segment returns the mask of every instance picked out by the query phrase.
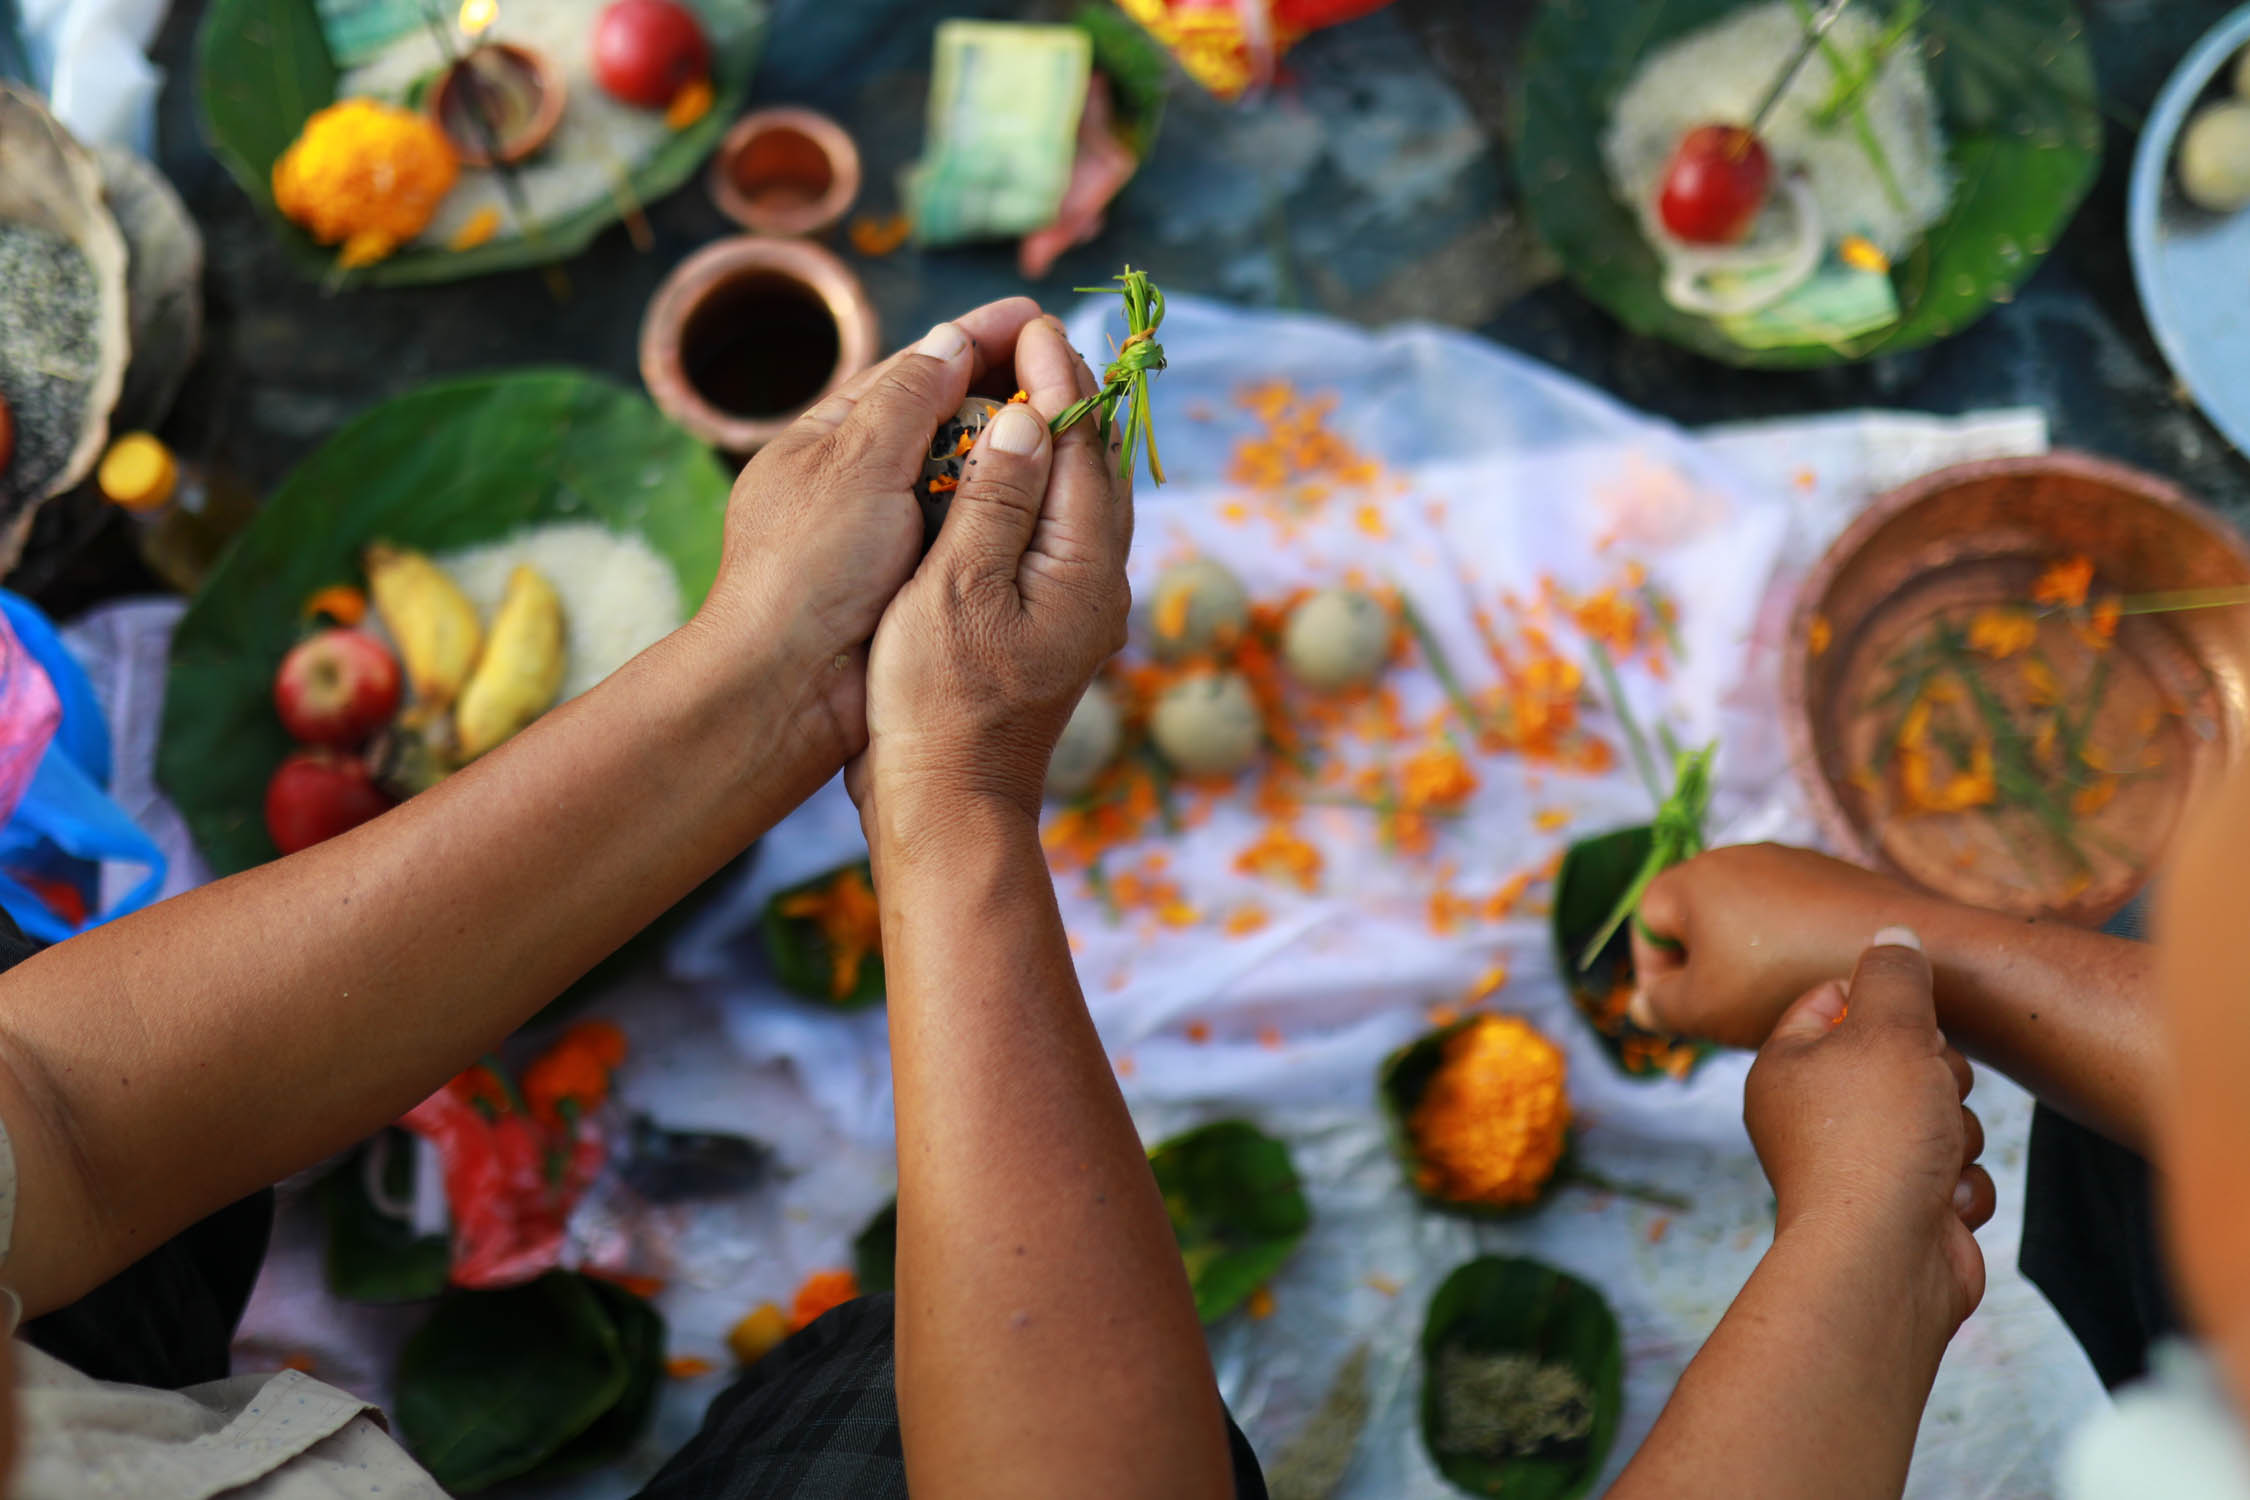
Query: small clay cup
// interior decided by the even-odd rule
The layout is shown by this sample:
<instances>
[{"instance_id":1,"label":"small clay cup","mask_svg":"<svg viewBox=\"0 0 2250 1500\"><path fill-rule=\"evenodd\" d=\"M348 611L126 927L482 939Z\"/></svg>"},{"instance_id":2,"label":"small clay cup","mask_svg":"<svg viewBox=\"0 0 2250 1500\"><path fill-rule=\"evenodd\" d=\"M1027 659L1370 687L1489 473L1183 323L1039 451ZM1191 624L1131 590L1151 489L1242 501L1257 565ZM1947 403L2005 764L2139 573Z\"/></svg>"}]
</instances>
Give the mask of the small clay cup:
<instances>
[{"instance_id":1,"label":"small clay cup","mask_svg":"<svg viewBox=\"0 0 2250 1500\"><path fill-rule=\"evenodd\" d=\"M497 162L513 166L538 152L550 139L563 116L567 91L561 73L540 53L506 42L481 43L446 69L429 89L424 103L427 114L453 146L463 166L490 167L496 159L471 110L478 107L473 89L523 91L533 99L529 113L513 125L502 119ZM482 65L476 86L465 76L470 68Z\"/></svg>"},{"instance_id":2,"label":"small clay cup","mask_svg":"<svg viewBox=\"0 0 2250 1500\"><path fill-rule=\"evenodd\" d=\"M739 119L724 138L709 167L709 193L721 211L753 233L780 236L815 236L840 221L860 192L862 169L858 148L844 128L825 115L799 107L777 107L752 112Z\"/></svg>"},{"instance_id":3,"label":"small clay cup","mask_svg":"<svg viewBox=\"0 0 2250 1500\"><path fill-rule=\"evenodd\" d=\"M726 453L748 456L776 436L808 408L874 361L878 342L877 316L857 276L831 252L811 242L741 235L711 244L681 263L658 289L643 320L639 361L645 385L660 408L688 432Z\"/></svg>"}]
</instances>

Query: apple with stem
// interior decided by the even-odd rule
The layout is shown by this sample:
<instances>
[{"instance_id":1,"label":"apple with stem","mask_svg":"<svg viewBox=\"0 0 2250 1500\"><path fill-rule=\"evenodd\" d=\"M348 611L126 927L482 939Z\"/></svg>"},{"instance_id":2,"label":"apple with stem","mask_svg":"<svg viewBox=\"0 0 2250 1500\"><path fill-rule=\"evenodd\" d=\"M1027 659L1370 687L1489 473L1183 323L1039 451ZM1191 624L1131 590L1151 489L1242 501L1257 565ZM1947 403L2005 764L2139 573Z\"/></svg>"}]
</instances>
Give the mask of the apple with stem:
<instances>
[{"instance_id":1,"label":"apple with stem","mask_svg":"<svg viewBox=\"0 0 2250 1500\"><path fill-rule=\"evenodd\" d=\"M396 712L401 696L400 668L391 653L371 635L352 629L326 629L303 640L285 656L274 683L275 706L286 729L301 745L355 748L385 726Z\"/></svg>"}]
</instances>

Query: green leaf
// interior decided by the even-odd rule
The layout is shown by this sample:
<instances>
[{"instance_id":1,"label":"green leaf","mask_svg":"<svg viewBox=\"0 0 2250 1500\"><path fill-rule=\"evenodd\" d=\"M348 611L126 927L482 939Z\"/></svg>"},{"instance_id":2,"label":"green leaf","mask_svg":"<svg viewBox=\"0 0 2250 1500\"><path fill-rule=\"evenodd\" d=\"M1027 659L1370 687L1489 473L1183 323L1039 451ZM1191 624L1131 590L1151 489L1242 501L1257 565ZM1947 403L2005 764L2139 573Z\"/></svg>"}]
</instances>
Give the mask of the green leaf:
<instances>
[{"instance_id":1,"label":"green leaf","mask_svg":"<svg viewBox=\"0 0 2250 1500\"><path fill-rule=\"evenodd\" d=\"M535 1472L541 1478L555 1478L599 1468L623 1458L648 1427L664 1376L667 1325L649 1301L607 1279L580 1277L612 1320L628 1376L616 1402L584 1431L540 1465Z\"/></svg>"},{"instance_id":2,"label":"green leaf","mask_svg":"<svg viewBox=\"0 0 2250 1500\"><path fill-rule=\"evenodd\" d=\"M1310 1212L1286 1146L1244 1121L1220 1121L1172 1138L1151 1149L1150 1160L1189 1273L1200 1319L1208 1325L1224 1317L1280 1271L1310 1227Z\"/></svg>"},{"instance_id":3,"label":"green leaf","mask_svg":"<svg viewBox=\"0 0 2250 1500\"><path fill-rule=\"evenodd\" d=\"M1224 1317L1280 1270L1310 1227L1310 1212L1285 1145L1243 1121L1221 1121L1172 1138L1151 1149L1150 1160L1188 1270L1200 1320L1209 1325ZM854 1242L855 1266L863 1294L896 1289L897 1205L895 1198L871 1219Z\"/></svg>"},{"instance_id":4,"label":"green leaf","mask_svg":"<svg viewBox=\"0 0 2250 1500\"><path fill-rule=\"evenodd\" d=\"M1533 1260L1490 1256L1472 1260L1451 1273L1431 1300L1422 1336L1422 1434L1432 1461L1451 1483L1470 1494L1513 1500L1577 1500L1597 1482L1622 1416L1624 1356L1618 1323L1599 1291L1563 1271ZM1593 1395L1593 1427L1585 1440L1556 1453L1498 1459L1438 1451L1440 1391L1436 1374L1442 1354L1454 1348L1480 1354L1522 1354L1570 1369Z\"/></svg>"},{"instance_id":5,"label":"green leaf","mask_svg":"<svg viewBox=\"0 0 2250 1500\"><path fill-rule=\"evenodd\" d=\"M768 902L761 920L762 941L779 983L793 993L849 1011L882 1001L886 992L881 953L871 951L862 962L855 987L846 996L836 997L828 944L815 919L782 915L782 906L793 897L820 892L848 870L857 869L872 888L870 863L863 861L841 867L777 893Z\"/></svg>"},{"instance_id":6,"label":"green leaf","mask_svg":"<svg viewBox=\"0 0 2250 1500\"><path fill-rule=\"evenodd\" d=\"M895 1197L867 1223L853 1243L855 1270L862 1296L895 1290L898 1222L897 1201Z\"/></svg>"},{"instance_id":7,"label":"green leaf","mask_svg":"<svg viewBox=\"0 0 2250 1500\"><path fill-rule=\"evenodd\" d=\"M1071 16L1071 23L1089 34L1093 44L1093 66L1110 80L1116 105L1117 133L1142 161L1146 161L1160 132L1172 75L1169 60L1147 31L1121 11L1108 4L1084 4Z\"/></svg>"},{"instance_id":8,"label":"green leaf","mask_svg":"<svg viewBox=\"0 0 2250 1500\"><path fill-rule=\"evenodd\" d=\"M534 370L433 384L378 406L343 429L287 478L206 581L175 632L157 774L218 875L232 874L275 857L261 815L266 781L292 747L271 706L272 674L300 633L302 601L323 585L363 582L358 553L378 537L438 554L488 542L531 527L562 521L591 521L640 536L672 565L686 609L699 606L716 574L729 481L709 452L663 418L642 395L573 370Z\"/></svg>"},{"instance_id":9,"label":"green leaf","mask_svg":"<svg viewBox=\"0 0 2250 1500\"><path fill-rule=\"evenodd\" d=\"M1946 0L1924 16L1923 42L1938 44L1926 64L1948 138L1955 193L1950 212L1892 272L1904 313L1899 323L1838 346L1817 342L1752 350L1733 341L1712 321L1676 309L1662 296L1660 264L1634 213L1613 192L1599 148L1614 104L1643 56L1738 9L1739 0L1548 0L1526 38L1515 170L1524 206L1582 290L1635 332L1658 336L1721 361L1748 366L1807 369L1921 347L1958 331L2014 292L2060 235L2099 171L2102 131L2090 53L2072 0Z\"/></svg>"},{"instance_id":10,"label":"green leaf","mask_svg":"<svg viewBox=\"0 0 2250 1500\"><path fill-rule=\"evenodd\" d=\"M271 195L271 167L313 113L336 100L340 76L321 32L314 0L213 0L200 30L198 68L205 138L211 150L263 212L293 261L307 276L343 286L397 286L443 282L565 259L581 251L621 214L609 195L573 213L539 222L539 236L496 239L469 250L407 249L364 269L338 274L335 247L324 247L280 215ZM669 194L689 179L742 109L764 33L766 9L758 0L724 0L740 29L732 45L713 47L714 104L697 123L671 136L649 159L627 171L633 194L644 205Z\"/></svg>"},{"instance_id":11,"label":"green leaf","mask_svg":"<svg viewBox=\"0 0 2250 1500\"><path fill-rule=\"evenodd\" d=\"M450 1248L445 1235L417 1236L411 1224L378 1208L366 1189L372 1153L384 1151L382 1188L386 1197L398 1203L412 1199L415 1177L412 1139L405 1131L389 1128L375 1141L364 1143L321 1181L319 1193L328 1233L324 1261L327 1288L338 1297L360 1302L391 1303L432 1299L444 1293L448 1280Z\"/></svg>"},{"instance_id":12,"label":"green leaf","mask_svg":"<svg viewBox=\"0 0 2250 1500\"><path fill-rule=\"evenodd\" d=\"M451 1290L406 1345L400 1360L395 1417L406 1446L447 1491L466 1494L532 1472L590 1429L626 1395L635 1375L617 1321L589 1278L556 1271L529 1283L503 1290Z\"/></svg>"},{"instance_id":13,"label":"green leaf","mask_svg":"<svg viewBox=\"0 0 2250 1500\"><path fill-rule=\"evenodd\" d=\"M1418 1199L1436 1210L1468 1218L1498 1220L1518 1218L1538 1210L1554 1187L1570 1179L1573 1151L1568 1144L1538 1202L1514 1206L1466 1203L1426 1191L1421 1184L1421 1159L1408 1123L1442 1062L1446 1041L1480 1018L1470 1016L1432 1031L1394 1051L1383 1061L1378 1074L1378 1089L1391 1145L1405 1172L1407 1183Z\"/></svg>"},{"instance_id":14,"label":"green leaf","mask_svg":"<svg viewBox=\"0 0 2250 1500\"><path fill-rule=\"evenodd\" d=\"M1668 1076L1656 1071L1634 1072L1626 1069L1620 1040L1591 1025L1591 1013L1632 974L1629 926L1619 925L1591 965L1581 969L1583 953L1637 879L1653 846L1653 830L1645 824L1582 840L1569 847L1557 876L1549 926L1558 968L1572 990L1577 1006L1619 1069L1628 1077L1649 1082ZM1704 1046L1697 1049L1697 1065L1714 1049Z\"/></svg>"}]
</instances>

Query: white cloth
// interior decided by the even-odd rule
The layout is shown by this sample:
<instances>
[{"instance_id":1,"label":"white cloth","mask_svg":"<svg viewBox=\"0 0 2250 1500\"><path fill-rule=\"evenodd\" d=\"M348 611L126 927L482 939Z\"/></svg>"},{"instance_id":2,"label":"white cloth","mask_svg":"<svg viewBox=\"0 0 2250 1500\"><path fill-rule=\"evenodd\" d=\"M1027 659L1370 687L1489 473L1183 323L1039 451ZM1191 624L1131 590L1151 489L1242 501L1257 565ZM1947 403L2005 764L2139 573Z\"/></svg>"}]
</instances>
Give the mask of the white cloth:
<instances>
[{"instance_id":1,"label":"white cloth","mask_svg":"<svg viewBox=\"0 0 2250 1500\"><path fill-rule=\"evenodd\" d=\"M390 1437L370 1404L293 1370L233 1377L174 1392L96 1380L20 1340L12 1341L14 1424L17 1460L5 1490L12 1500L444 1500L444 1492ZM12 1247L17 1175L11 1140L0 1123L0 1265ZM8 1288L7 1334L12 1335L22 1308Z\"/></svg>"},{"instance_id":2,"label":"white cloth","mask_svg":"<svg viewBox=\"0 0 2250 1500\"><path fill-rule=\"evenodd\" d=\"M2238 1409L2228 1398L2210 1358L2190 1345L2174 1342L2159 1346L2152 1356L2150 1376L2121 1391L2113 1408L2096 1416L2071 1444L2062 1467L2060 1500L2250 1500L2250 1447Z\"/></svg>"}]
</instances>

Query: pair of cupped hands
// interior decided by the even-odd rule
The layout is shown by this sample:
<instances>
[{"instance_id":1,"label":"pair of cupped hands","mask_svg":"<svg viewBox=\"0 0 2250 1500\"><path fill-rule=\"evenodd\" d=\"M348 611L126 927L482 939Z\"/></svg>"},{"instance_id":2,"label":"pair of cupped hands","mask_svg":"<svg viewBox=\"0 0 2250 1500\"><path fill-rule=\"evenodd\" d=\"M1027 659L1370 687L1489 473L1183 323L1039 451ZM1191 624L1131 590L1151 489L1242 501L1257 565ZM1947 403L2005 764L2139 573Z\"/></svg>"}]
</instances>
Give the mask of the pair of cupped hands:
<instances>
[{"instance_id":1,"label":"pair of cupped hands","mask_svg":"<svg viewBox=\"0 0 2250 1500\"><path fill-rule=\"evenodd\" d=\"M704 616L782 665L777 706L813 760L842 768L874 841L877 802L913 804L891 827L949 823L962 807L996 805L1036 820L1049 756L1087 681L1125 643L1132 490L1092 420L1051 437L1048 422L1099 384L1056 320L1022 297L969 311L820 401L742 471L730 506L724 563ZM1922 1278L1941 1318L1956 1326L1981 1299L1985 1269L1972 1233L1993 1211L1980 1122L1965 1106L1971 1068L1937 1028L1931 967L1910 930L1842 940L1868 912L1897 908L1898 888L1803 850L1723 849L1668 873L1649 890L1642 916L1661 944L1636 934L1640 1017L1661 1029L1760 1049L1746 1092L1746 1122L1777 1197L1777 1236L1823 1238ZM1029 398L996 414L970 451L945 524L926 557L915 491L932 435L973 390L1001 397L1020 388ZM1780 907L1803 915L1779 926L1796 939L1763 947L1733 929Z\"/></svg>"},{"instance_id":2,"label":"pair of cupped hands","mask_svg":"<svg viewBox=\"0 0 2250 1500\"><path fill-rule=\"evenodd\" d=\"M818 402L744 468L732 492L721 572L703 616L779 665L777 711L799 739L799 749L830 771L841 766L873 840L876 803L912 803L940 821L971 804L998 805L1036 819L1052 747L1095 670L1124 644L1130 594L1124 569L1132 532L1131 486L1091 417L1054 436L1049 421L1099 386L1056 319L1024 297L993 302L945 323ZM934 433L973 391L1005 399L1020 388L1029 399L1002 407L969 451L944 524L926 556L915 490Z\"/></svg>"}]
</instances>

